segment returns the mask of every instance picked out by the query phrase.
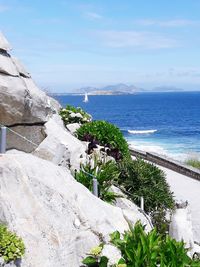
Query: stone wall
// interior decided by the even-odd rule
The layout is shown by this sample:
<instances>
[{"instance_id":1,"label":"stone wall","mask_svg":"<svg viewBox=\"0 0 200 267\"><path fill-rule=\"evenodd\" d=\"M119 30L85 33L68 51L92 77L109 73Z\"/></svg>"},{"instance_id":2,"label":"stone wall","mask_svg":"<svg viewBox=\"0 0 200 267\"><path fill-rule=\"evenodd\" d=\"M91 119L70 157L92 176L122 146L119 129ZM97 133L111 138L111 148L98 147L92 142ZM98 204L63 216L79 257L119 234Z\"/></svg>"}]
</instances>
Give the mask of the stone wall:
<instances>
[{"instance_id":1,"label":"stone wall","mask_svg":"<svg viewBox=\"0 0 200 267\"><path fill-rule=\"evenodd\" d=\"M139 151L141 150L130 149L131 155L136 157L140 157L144 159L157 164L161 166L165 167L174 171L192 178L200 181L200 170L197 169L186 165L182 163L176 161L165 156L161 156L161 155L154 153Z\"/></svg>"}]
</instances>

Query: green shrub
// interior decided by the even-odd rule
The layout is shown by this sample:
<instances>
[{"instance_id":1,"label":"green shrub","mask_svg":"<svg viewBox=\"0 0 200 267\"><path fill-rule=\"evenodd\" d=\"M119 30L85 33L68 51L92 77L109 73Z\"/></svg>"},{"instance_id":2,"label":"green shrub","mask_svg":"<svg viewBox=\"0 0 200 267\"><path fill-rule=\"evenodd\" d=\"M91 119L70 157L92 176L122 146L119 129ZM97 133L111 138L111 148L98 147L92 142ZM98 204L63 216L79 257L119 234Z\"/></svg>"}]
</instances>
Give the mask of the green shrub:
<instances>
[{"instance_id":1,"label":"green shrub","mask_svg":"<svg viewBox=\"0 0 200 267\"><path fill-rule=\"evenodd\" d=\"M105 201L111 203L119 196L113 192L110 192L109 190L114 181L118 180L119 172L116 163L113 161L104 162L96 160L94 162L94 167L91 167L91 164L89 163L85 165L82 165L80 171L75 173L75 177L77 181L81 183L85 186L92 192L93 186L93 177L95 176L98 182L99 195L99 199L100 198Z\"/></svg>"},{"instance_id":2,"label":"green shrub","mask_svg":"<svg viewBox=\"0 0 200 267\"><path fill-rule=\"evenodd\" d=\"M124 186L126 190L131 196L132 200L139 205L140 198L142 195L145 199L145 211L148 213L153 211L159 208L172 209L174 206L173 194L171 192L163 171L153 164L146 162L143 159L129 160L126 159L118 164L120 172L119 181Z\"/></svg>"},{"instance_id":3,"label":"green shrub","mask_svg":"<svg viewBox=\"0 0 200 267\"><path fill-rule=\"evenodd\" d=\"M114 125L105 121L94 121L89 123L88 123L81 126L76 132L79 139L83 141L88 141L90 142L95 140L95 142L103 146L109 147L110 149L111 154L110 154L112 157L112 154L116 154L118 153L117 149L121 154L123 158L125 156L130 157L130 154L127 142L124 138L123 135L119 129ZM115 158L120 158L117 154L116 156Z\"/></svg>"},{"instance_id":4,"label":"green shrub","mask_svg":"<svg viewBox=\"0 0 200 267\"><path fill-rule=\"evenodd\" d=\"M186 162L186 164L195 168L200 169L200 161L197 159L189 159L187 160L186 160L185 164Z\"/></svg>"},{"instance_id":5,"label":"green shrub","mask_svg":"<svg viewBox=\"0 0 200 267\"><path fill-rule=\"evenodd\" d=\"M115 232L110 235L111 239L111 243L120 250L122 256L120 260L113 266L120 267L154 267L158 266L163 267L174 267L199 266L200 262L190 259L187 255L187 250L184 246L184 242L178 242L167 235L165 239L154 229L147 234L144 230L144 226L142 226L140 222L136 222L134 229L131 225L130 230L125 232L122 236L118 231ZM91 252L90 258L86 257L83 262L86 266L95 267L107 267L108 258L104 259L104 265L100 264L103 257L100 250L98 254L94 255Z\"/></svg>"},{"instance_id":6,"label":"green shrub","mask_svg":"<svg viewBox=\"0 0 200 267\"><path fill-rule=\"evenodd\" d=\"M0 224L0 257L4 257L2 258L6 261L4 262L9 262L20 258L24 255L25 251L25 247L23 242L21 238L16 235L16 234L9 231L5 225Z\"/></svg>"},{"instance_id":7,"label":"green shrub","mask_svg":"<svg viewBox=\"0 0 200 267\"><path fill-rule=\"evenodd\" d=\"M60 115L62 118L65 124L66 125L72 123L78 123L82 124L88 122L90 122L92 118L91 117L91 116L82 109L79 107L76 108L70 105L67 105L66 108L62 108L60 111Z\"/></svg>"},{"instance_id":8,"label":"green shrub","mask_svg":"<svg viewBox=\"0 0 200 267\"><path fill-rule=\"evenodd\" d=\"M170 190L169 186L166 180L164 172L154 165L145 161L141 159L131 160L126 159L118 163L119 169L120 174L118 179L118 183L123 186L128 195L135 204L140 205L140 197L144 196L144 208L145 212L151 215L154 225L156 225L159 231L165 233L167 230L168 221L165 218L165 214L168 209L170 210L174 208L174 202L173 195Z\"/></svg>"}]
</instances>

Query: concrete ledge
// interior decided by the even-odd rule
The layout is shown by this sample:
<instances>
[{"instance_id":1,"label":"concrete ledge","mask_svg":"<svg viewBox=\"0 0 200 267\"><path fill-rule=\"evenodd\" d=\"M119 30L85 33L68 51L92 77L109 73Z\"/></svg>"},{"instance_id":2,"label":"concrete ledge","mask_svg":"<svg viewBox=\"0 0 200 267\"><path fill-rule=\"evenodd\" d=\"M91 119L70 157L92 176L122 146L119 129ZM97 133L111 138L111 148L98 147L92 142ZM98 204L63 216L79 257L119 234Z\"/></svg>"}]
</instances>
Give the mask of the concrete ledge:
<instances>
[{"instance_id":1,"label":"concrete ledge","mask_svg":"<svg viewBox=\"0 0 200 267\"><path fill-rule=\"evenodd\" d=\"M132 149L130 149L131 156L140 157L151 162L167 168L184 175L200 181L200 170L197 169L186 165L184 164L169 158L165 156L162 156L156 153L145 152L143 151Z\"/></svg>"}]
</instances>

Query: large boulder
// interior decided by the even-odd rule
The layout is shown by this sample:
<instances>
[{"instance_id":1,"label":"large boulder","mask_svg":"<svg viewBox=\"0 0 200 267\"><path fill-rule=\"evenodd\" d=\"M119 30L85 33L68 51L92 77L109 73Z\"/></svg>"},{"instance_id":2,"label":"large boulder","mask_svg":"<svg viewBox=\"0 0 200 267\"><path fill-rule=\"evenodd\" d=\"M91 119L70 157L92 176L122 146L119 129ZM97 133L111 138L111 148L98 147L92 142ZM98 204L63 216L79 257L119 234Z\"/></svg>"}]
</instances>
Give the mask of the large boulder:
<instances>
[{"instance_id":1,"label":"large boulder","mask_svg":"<svg viewBox=\"0 0 200 267\"><path fill-rule=\"evenodd\" d=\"M31 78L30 74L26 70L25 68L19 60L9 54L10 47L4 36L0 32L0 124L11 126L13 131L16 131L27 139L34 143L39 144L43 141L45 137L43 134L44 125L54 113L58 113L61 107L57 101L47 95L37 87ZM35 148L34 144L26 146L27 143L24 143L23 139L15 138L9 133L7 143L7 149L15 148L27 152L32 152ZM30 140L31 136L35 136L36 137Z\"/></svg>"},{"instance_id":2,"label":"large boulder","mask_svg":"<svg viewBox=\"0 0 200 267\"><path fill-rule=\"evenodd\" d=\"M122 232L129 227L123 212L120 208L107 204L94 196L82 185L75 181L67 169L56 165L48 161L39 158L22 152L18 154L6 154L0 156L0 172L1 176L0 183L0 221L6 223L10 229L22 237L25 243L26 249L25 257L22 261L22 267L64 267L68 266L72 267L76 267L80 266L82 259L90 249L103 241L107 242L109 239L109 234L116 230ZM141 216L136 212L132 211L129 215L130 222L133 223ZM144 224L148 225L148 221Z\"/></svg>"},{"instance_id":3,"label":"large boulder","mask_svg":"<svg viewBox=\"0 0 200 267\"><path fill-rule=\"evenodd\" d=\"M87 148L85 144L72 135L69 131L66 130L60 117L55 115L45 124L44 131L47 137L45 139L36 149L33 154L41 158L51 161L55 164L70 168L73 170L77 170L80 168L80 164L84 164L87 160L87 156L86 152Z\"/></svg>"},{"instance_id":4,"label":"large boulder","mask_svg":"<svg viewBox=\"0 0 200 267\"><path fill-rule=\"evenodd\" d=\"M54 113L58 112L59 104L56 103L56 101L47 96L43 91L39 90L31 78L25 78L21 76L15 77L9 75L5 75L5 73L0 73L0 122L5 125L28 124L45 123Z\"/></svg>"},{"instance_id":5,"label":"large boulder","mask_svg":"<svg viewBox=\"0 0 200 267\"><path fill-rule=\"evenodd\" d=\"M195 252L194 249L194 239L192 226L191 213L189 206L185 205L184 205L177 207L177 208L172 215L170 224L169 231L170 236L177 240L177 241L181 241L183 240L186 246L190 251L191 255Z\"/></svg>"}]
</instances>

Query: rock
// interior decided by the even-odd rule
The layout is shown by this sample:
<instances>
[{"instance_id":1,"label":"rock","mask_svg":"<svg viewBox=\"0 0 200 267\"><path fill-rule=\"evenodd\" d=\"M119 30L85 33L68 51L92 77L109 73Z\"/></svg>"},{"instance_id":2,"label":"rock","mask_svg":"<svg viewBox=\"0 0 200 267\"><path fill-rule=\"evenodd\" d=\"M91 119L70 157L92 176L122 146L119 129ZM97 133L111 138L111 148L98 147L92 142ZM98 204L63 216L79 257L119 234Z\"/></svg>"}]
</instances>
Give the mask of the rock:
<instances>
[{"instance_id":1,"label":"rock","mask_svg":"<svg viewBox=\"0 0 200 267\"><path fill-rule=\"evenodd\" d=\"M109 240L109 234L116 230L123 232L129 227L121 209L108 204L95 197L85 187L74 180L69 171L50 162L39 158L32 155L20 152L20 154L5 154L0 156L0 173L1 177L0 182L0 220L8 225L9 229L17 233L24 241L26 248L26 252L25 256L22 260L22 267L66 267L64 266L76 267L80 266L82 260L93 247L99 245L100 242ZM132 212L132 218L136 219L139 214Z\"/></svg>"},{"instance_id":2,"label":"rock","mask_svg":"<svg viewBox=\"0 0 200 267\"><path fill-rule=\"evenodd\" d=\"M8 139L7 146L7 150L14 149L15 149L30 153L36 149L41 142L45 139L46 135L44 131L44 126L38 125L36 125L31 126L22 126L10 127L7 131L7 141ZM21 137L22 134L24 138Z\"/></svg>"},{"instance_id":3,"label":"rock","mask_svg":"<svg viewBox=\"0 0 200 267\"><path fill-rule=\"evenodd\" d=\"M140 220L143 225L147 225L146 226L145 230L148 232L149 231L153 228L150 217L135 204L127 198L127 197L120 189L115 186L112 185L109 191L113 192L120 196L122 196L117 198L113 205L122 209L124 216L134 224L139 220ZM137 217L133 218L131 217L133 213L137 214Z\"/></svg>"},{"instance_id":4,"label":"rock","mask_svg":"<svg viewBox=\"0 0 200 267\"><path fill-rule=\"evenodd\" d=\"M20 267L21 265L21 260L19 259L15 261L12 261L8 263L7 264L1 256L0 259L0 267Z\"/></svg>"},{"instance_id":5,"label":"rock","mask_svg":"<svg viewBox=\"0 0 200 267\"><path fill-rule=\"evenodd\" d=\"M52 116L54 114L58 113L61 106L56 100L48 96L35 85L30 75L21 64L20 61L12 57L8 54L9 46L6 40L2 34L0 34L0 123L7 126L12 126L12 130L16 131L27 138L34 138L29 140L37 144L41 143L44 139L43 130L43 126ZM14 148L27 152L31 152L33 149L30 144L27 147L23 139L15 138L9 133L7 141L7 149Z\"/></svg>"},{"instance_id":6,"label":"rock","mask_svg":"<svg viewBox=\"0 0 200 267\"><path fill-rule=\"evenodd\" d=\"M6 125L23 124L28 124L45 123L55 112L55 106L52 107L51 104L56 102L50 99L46 94L38 89L32 80L28 78L7 76L8 75L0 74L0 122Z\"/></svg>"},{"instance_id":7,"label":"rock","mask_svg":"<svg viewBox=\"0 0 200 267\"><path fill-rule=\"evenodd\" d=\"M0 50L4 47L6 51L0 53L0 121L6 125L10 125L24 123L31 123L46 122L51 115L57 110L60 106L56 101L49 97L42 91L38 88L30 77L30 75L16 58L13 58L6 52L8 47L4 41L4 37L0 34ZM51 106L53 103L53 107Z\"/></svg>"},{"instance_id":8,"label":"rock","mask_svg":"<svg viewBox=\"0 0 200 267\"><path fill-rule=\"evenodd\" d=\"M72 134L74 134L75 133L77 129L79 129L81 125L78 123L70 123L72 124L67 124L66 127L70 132Z\"/></svg>"},{"instance_id":9,"label":"rock","mask_svg":"<svg viewBox=\"0 0 200 267\"><path fill-rule=\"evenodd\" d=\"M1 52L0 57L0 73L6 74L12 76L17 76L15 77L19 76L19 73L16 67L11 58L8 54L4 53L2 54Z\"/></svg>"},{"instance_id":10,"label":"rock","mask_svg":"<svg viewBox=\"0 0 200 267\"><path fill-rule=\"evenodd\" d=\"M11 50L11 47L4 35L0 32L0 49L5 50L3 51L7 51Z\"/></svg>"},{"instance_id":11,"label":"rock","mask_svg":"<svg viewBox=\"0 0 200 267\"><path fill-rule=\"evenodd\" d=\"M54 164L59 165L70 168L73 170L79 170L81 162L83 164L87 161L86 147L83 143L68 132L60 123L56 116L56 122L54 117L48 121L45 125L45 134L48 136L44 140L34 152L34 155L53 162Z\"/></svg>"},{"instance_id":12,"label":"rock","mask_svg":"<svg viewBox=\"0 0 200 267\"><path fill-rule=\"evenodd\" d=\"M23 65L20 61L20 60L15 57L12 57L12 60L14 64L15 65L17 70L19 74L20 75L26 78L31 78L31 77L30 73L26 71L25 67Z\"/></svg>"},{"instance_id":13,"label":"rock","mask_svg":"<svg viewBox=\"0 0 200 267\"><path fill-rule=\"evenodd\" d=\"M114 246L110 244L106 244L108 245L104 245L103 249L101 253L102 256L106 256L109 259L108 266L112 266L118 262L120 260L121 256L121 252Z\"/></svg>"},{"instance_id":14,"label":"rock","mask_svg":"<svg viewBox=\"0 0 200 267\"><path fill-rule=\"evenodd\" d=\"M2 267L4 264L5 263L3 258L1 256L0 259L0 267Z\"/></svg>"},{"instance_id":15,"label":"rock","mask_svg":"<svg viewBox=\"0 0 200 267\"><path fill-rule=\"evenodd\" d=\"M189 206L184 206L186 207L179 208L178 207L172 215L169 230L169 235L179 241L183 240L186 245L186 247L193 251L194 247L194 240L192 228L191 214L189 208ZM182 206L182 203L181 205L178 206Z\"/></svg>"}]
</instances>

